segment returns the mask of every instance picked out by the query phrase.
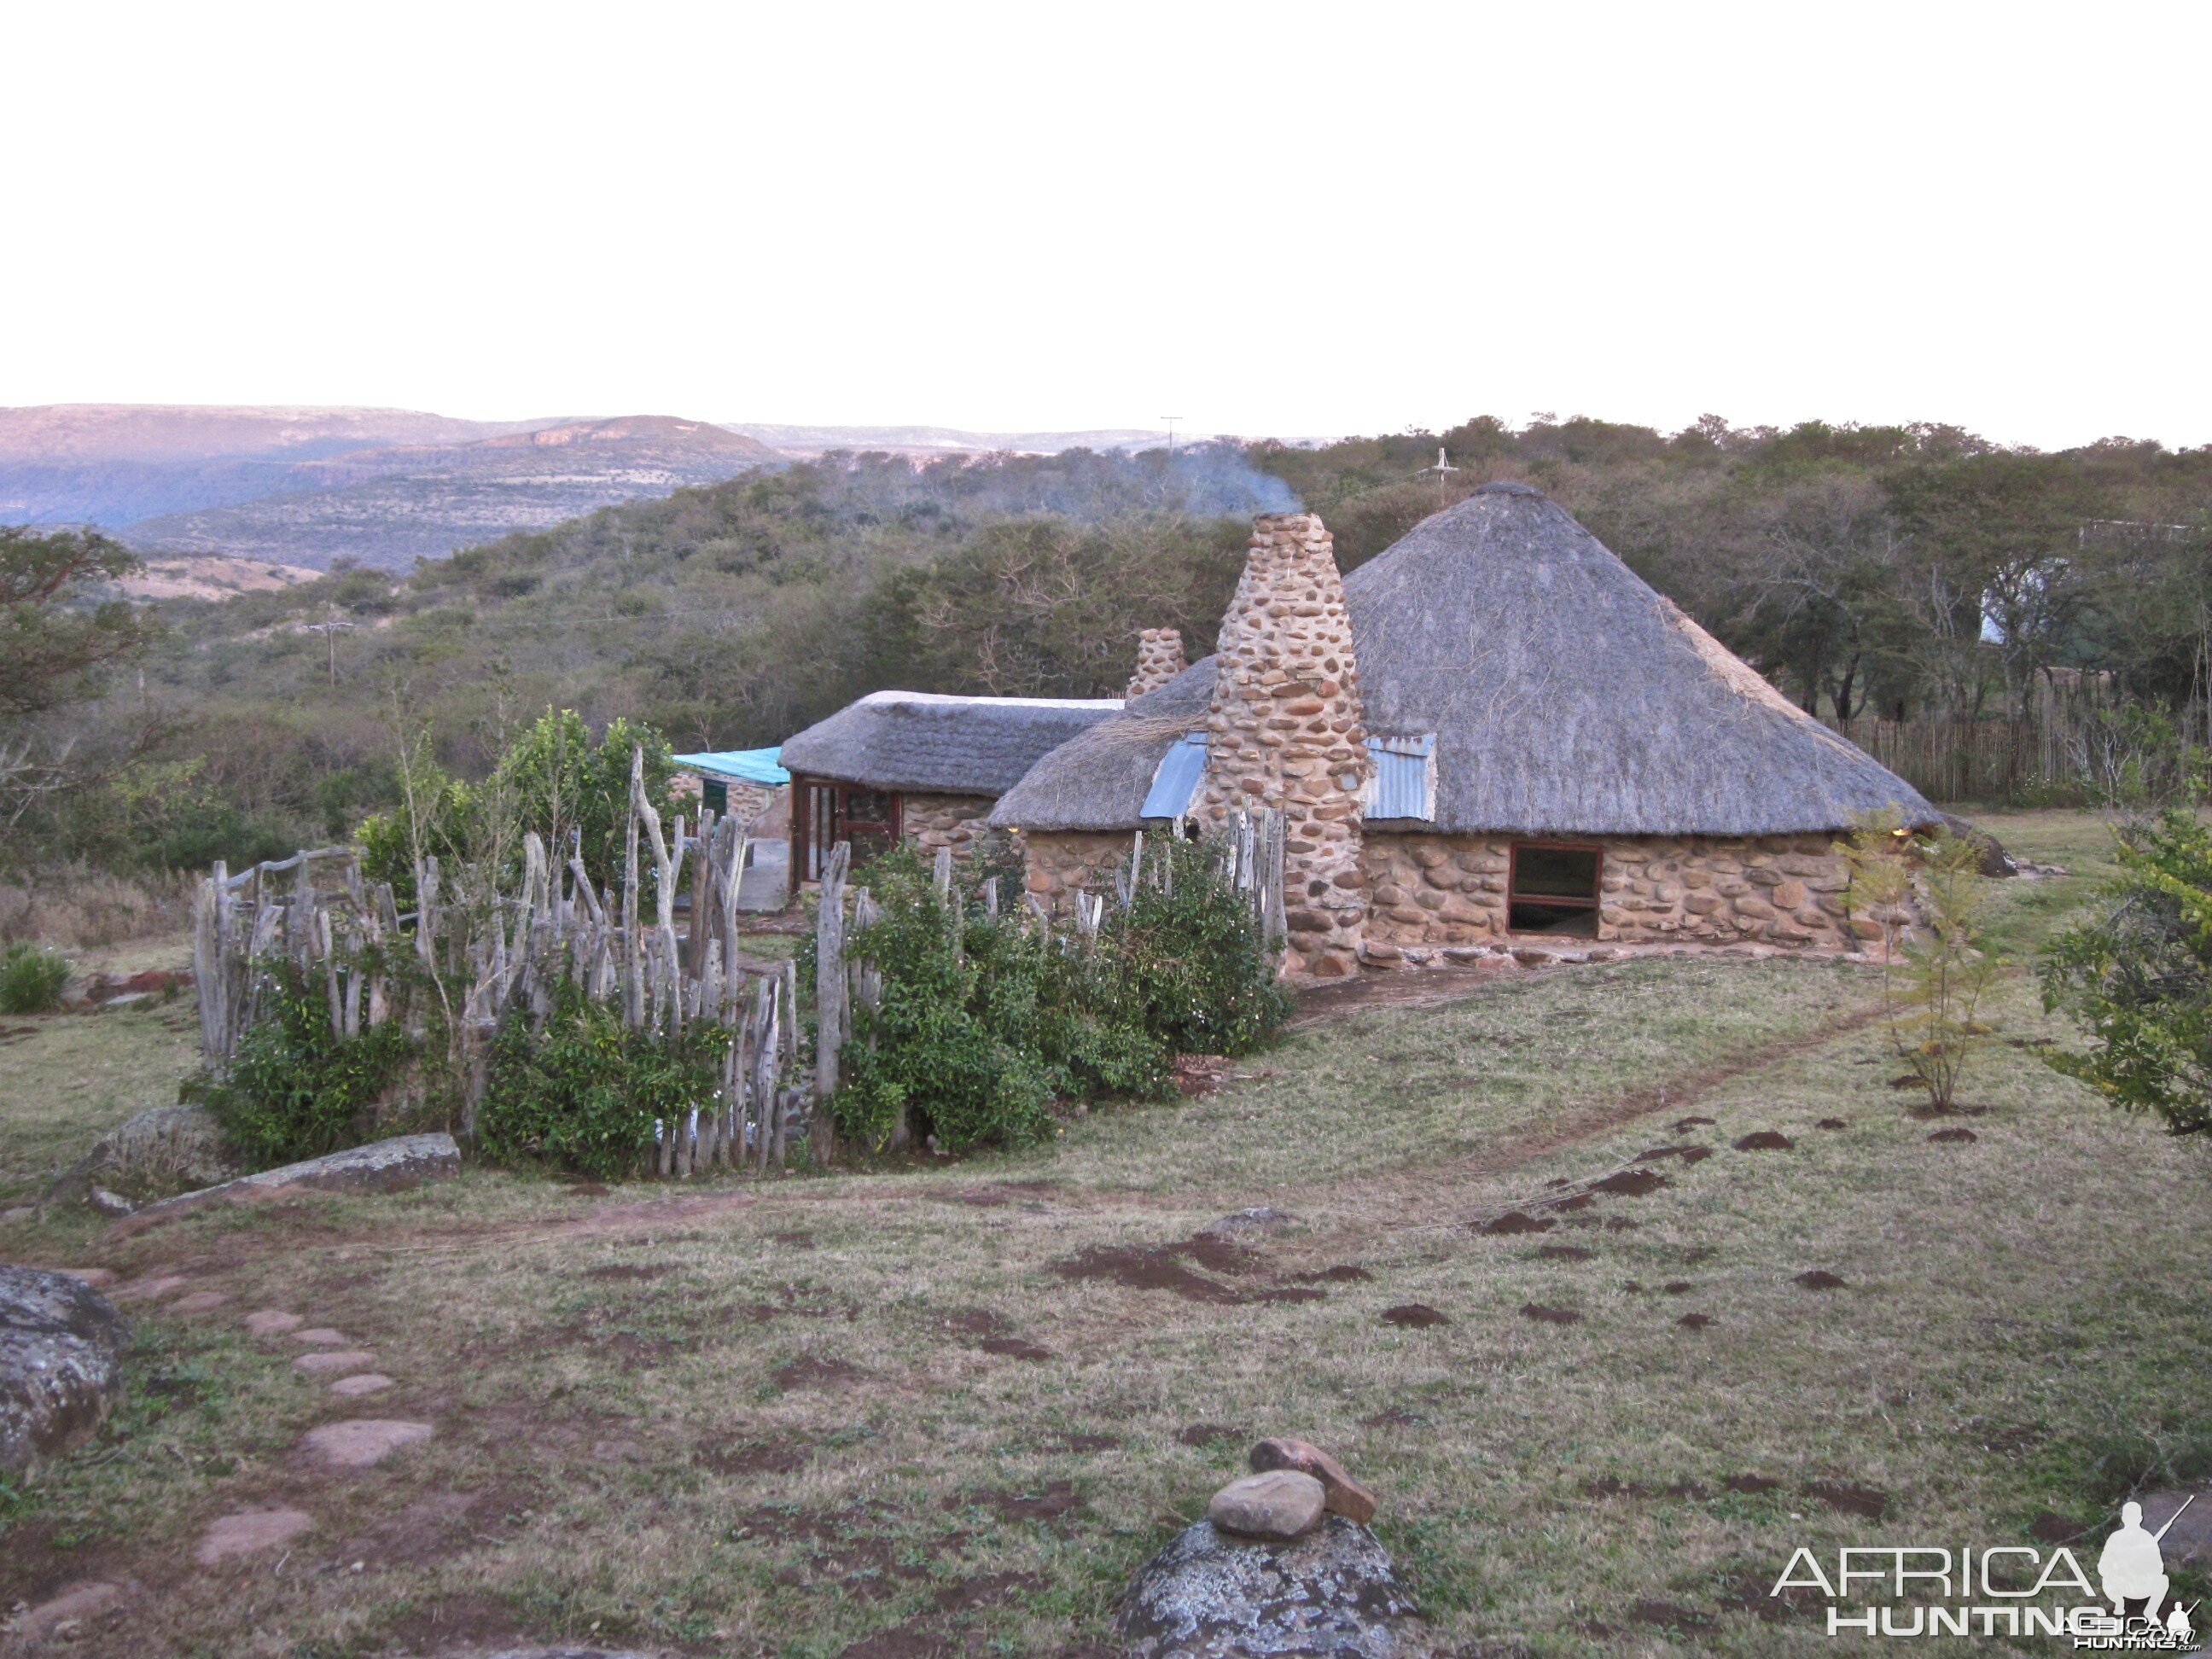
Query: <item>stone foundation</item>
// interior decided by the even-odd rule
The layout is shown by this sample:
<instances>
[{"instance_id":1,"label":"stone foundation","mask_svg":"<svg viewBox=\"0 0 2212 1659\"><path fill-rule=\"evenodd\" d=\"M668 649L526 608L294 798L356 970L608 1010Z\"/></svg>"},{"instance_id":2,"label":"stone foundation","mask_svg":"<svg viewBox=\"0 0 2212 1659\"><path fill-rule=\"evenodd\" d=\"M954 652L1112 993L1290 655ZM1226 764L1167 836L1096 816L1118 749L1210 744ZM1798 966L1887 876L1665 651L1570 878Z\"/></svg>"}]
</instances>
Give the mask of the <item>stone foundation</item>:
<instances>
[{"instance_id":1,"label":"stone foundation","mask_svg":"<svg viewBox=\"0 0 2212 1659\"><path fill-rule=\"evenodd\" d=\"M1844 911L1847 866L1830 836L1809 835L1752 838L1596 838L1602 849L1597 939L1614 942L1762 943L1796 949L1848 951L1879 931L1868 922L1856 931ZM1361 872L1370 899L1361 958L1377 965L1395 963L1404 947L1493 944L1507 939L1509 858L1514 837L1369 833L1362 848ZM1571 943L1570 935L1516 935Z\"/></svg>"},{"instance_id":2,"label":"stone foundation","mask_svg":"<svg viewBox=\"0 0 2212 1659\"><path fill-rule=\"evenodd\" d=\"M996 800L992 797L927 793L903 793L901 798L901 825L903 838L929 860L940 847L951 847L956 865L964 864L991 834L986 820Z\"/></svg>"},{"instance_id":3,"label":"stone foundation","mask_svg":"<svg viewBox=\"0 0 2212 1659\"><path fill-rule=\"evenodd\" d=\"M1070 911L1069 896L1077 891L1112 891L1115 871L1126 869L1133 838L1129 832L1028 831L1021 836L1027 892L1037 897L1053 915Z\"/></svg>"}]
</instances>

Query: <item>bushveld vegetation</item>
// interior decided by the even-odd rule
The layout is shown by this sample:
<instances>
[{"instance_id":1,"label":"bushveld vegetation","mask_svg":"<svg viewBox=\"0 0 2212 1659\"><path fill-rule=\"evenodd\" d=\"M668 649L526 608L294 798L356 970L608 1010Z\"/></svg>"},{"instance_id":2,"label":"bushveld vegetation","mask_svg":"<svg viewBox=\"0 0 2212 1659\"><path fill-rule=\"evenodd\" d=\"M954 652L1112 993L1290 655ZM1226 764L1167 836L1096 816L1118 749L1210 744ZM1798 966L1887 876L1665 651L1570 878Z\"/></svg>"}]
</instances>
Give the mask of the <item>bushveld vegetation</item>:
<instances>
[{"instance_id":1,"label":"bushveld vegetation","mask_svg":"<svg viewBox=\"0 0 2212 1659\"><path fill-rule=\"evenodd\" d=\"M2048 668L2111 675L2111 697L2183 717L2200 738L2212 677L2212 558L2206 554L2212 453L2118 440L2052 455L2002 448L1951 427L1737 428L1711 418L1674 435L1594 420L1538 418L1519 431L1486 417L1454 428L1300 448L1216 446L1129 458L1076 453L913 466L890 456L844 456L616 508L424 564L405 579L353 568L283 592L162 604L143 616L167 628L100 698L10 715L11 741L69 766L9 796L9 859L59 847L100 867L137 871L242 860L337 836L401 799L398 732L427 726L437 762L460 781L483 780L520 722L547 705L574 707L595 733L622 717L653 723L681 748L769 744L871 689L1084 696L1120 690L1141 626L1180 626L1197 653L1208 644L1239 568L1245 514L1302 500L1328 520L1347 568L1485 480L1518 477L1544 488L1715 634L1823 717L1929 716L1964 724L2027 708ZM2016 778L2018 790L2079 799L2081 774L2125 769L2136 747L2124 719L2104 714L2069 731L2068 779ZM92 615L100 553L81 564L78 599L40 614ZM1427 472L1441 444L1457 471Z\"/></svg>"}]
</instances>

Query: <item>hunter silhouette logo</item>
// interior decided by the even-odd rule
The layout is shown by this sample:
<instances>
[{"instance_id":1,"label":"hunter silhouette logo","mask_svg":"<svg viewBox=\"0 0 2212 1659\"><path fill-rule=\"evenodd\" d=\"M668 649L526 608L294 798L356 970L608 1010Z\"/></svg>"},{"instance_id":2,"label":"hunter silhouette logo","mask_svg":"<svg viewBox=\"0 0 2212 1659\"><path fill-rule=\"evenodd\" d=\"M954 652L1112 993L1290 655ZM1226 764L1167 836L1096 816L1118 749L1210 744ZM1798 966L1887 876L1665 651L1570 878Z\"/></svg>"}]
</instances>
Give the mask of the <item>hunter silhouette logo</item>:
<instances>
[{"instance_id":1,"label":"hunter silhouette logo","mask_svg":"<svg viewBox=\"0 0 2212 1659\"><path fill-rule=\"evenodd\" d=\"M2106 1651L2192 1651L2194 1607L2169 1601L2171 1584L2160 1543L2196 1498L2191 1494L2155 1534L2144 1528L2141 1504L2126 1503L2097 1560L2094 1585L2071 1549L2008 1545L1954 1550L1945 1546L1845 1547L1836 1552L1833 1574L1809 1548L1797 1548L1769 1594L1817 1589L1826 1599L1826 1634L1897 1638L1948 1636L2073 1638L2075 1648Z\"/></svg>"},{"instance_id":2,"label":"hunter silhouette logo","mask_svg":"<svg viewBox=\"0 0 2212 1659\"><path fill-rule=\"evenodd\" d=\"M2142 1507L2134 1501L2124 1504L2121 1511L2121 1524L2107 1540L2098 1564L2100 1584L2115 1615L2127 1616L2130 1601L2142 1601L2142 1617L2154 1623L2170 1586L2160 1547L2164 1537L2196 1499L2192 1493L2154 1534L2142 1526ZM2191 1633L2187 1612L2176 1604L2166 1625L2172 1633L2185 1637Z\"/></svg>"}]
</instances>

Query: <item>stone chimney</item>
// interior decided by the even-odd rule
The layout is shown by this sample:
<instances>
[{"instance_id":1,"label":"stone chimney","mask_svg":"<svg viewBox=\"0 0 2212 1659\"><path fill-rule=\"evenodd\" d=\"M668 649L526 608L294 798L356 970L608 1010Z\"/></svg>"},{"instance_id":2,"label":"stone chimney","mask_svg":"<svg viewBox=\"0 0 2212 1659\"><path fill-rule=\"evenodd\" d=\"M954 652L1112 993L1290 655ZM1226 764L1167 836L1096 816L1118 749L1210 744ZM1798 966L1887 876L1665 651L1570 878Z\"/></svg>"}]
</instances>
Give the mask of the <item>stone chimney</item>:
<instances>
[{"instance_id":1,"label":"stone chimney","mask_svg":"<svg viewBox=\"0 0 2212 1659\"><path fill-rule=\"evenodd\" d=\"M1277 807L1285 815L1285 902L1289 932L1288 971L1313 978L1352 973L1367 904L1360 869L1360 802L1370 775L1349 616L1330 535L1316 514L1289 514L1256 517L1247 562L1221 629L1216 688L1207 718L1208 762L1194 816L1218 827L1235 805Z\"/></svg>"},{"instance_id":2,"label":"stone chimney","mask_svg":"<svg viewBox=\"0 0 2212 1659\"><path fill-rule=\"evenodd\" d=\"M1124 700L1133 700L1160 687L1187 667L1182 635L1174 628L1145 629L1139 632L1135 671L1124 692Z\"/></svg>"}]
</instances>

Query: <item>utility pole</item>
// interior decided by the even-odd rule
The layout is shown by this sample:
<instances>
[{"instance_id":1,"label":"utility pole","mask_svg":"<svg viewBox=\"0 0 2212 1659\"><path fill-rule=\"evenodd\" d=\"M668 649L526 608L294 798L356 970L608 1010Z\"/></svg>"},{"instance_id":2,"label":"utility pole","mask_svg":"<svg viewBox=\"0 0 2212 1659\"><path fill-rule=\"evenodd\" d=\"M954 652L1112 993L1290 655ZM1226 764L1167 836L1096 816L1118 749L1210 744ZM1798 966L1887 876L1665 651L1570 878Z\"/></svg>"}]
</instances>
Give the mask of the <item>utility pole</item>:
<instances>
[{"instance_id":1,"label":"utility pole","mask_svg":"<svg viewBox=\"0 0 2212 1659\"><path fill-rule=\"evenodd\" d=\"M1449 475L1461 469L1449 464L1444 448L1439 446L1437 462L1431 466L1422 469L1422 472L1432 472L1437 475L1438 488L1438 498L1440 506L1447 504L1444 499L1448 492Z\"/></svg>"},{"instance_id":2,"label":"utility pole","mask_svg":"<svg viewBox=\"0 0 2212 1659\"><path fill-rule=\"evenodd\" d=\"M338 620L335 601L328 603L325 620L319 623L305 624L305 631L321 634L325 637L329 650L328 667L329 683L333 689L336 685L335 643L337 632L351 630L355 626L354 623Z\"/></svg>"},{"instance_id":3,"label":"utility pole","mask_svg":"<svg viewBox=\"0 0 2212 1659\"><path fill-rule=\"evenodd\" d=\"M1168 452L1171 461L1175 453L1176 423L1184 418L1179 416L1172 415L1161 416L1168 428Z\"/></svg>"}]
</instances>

